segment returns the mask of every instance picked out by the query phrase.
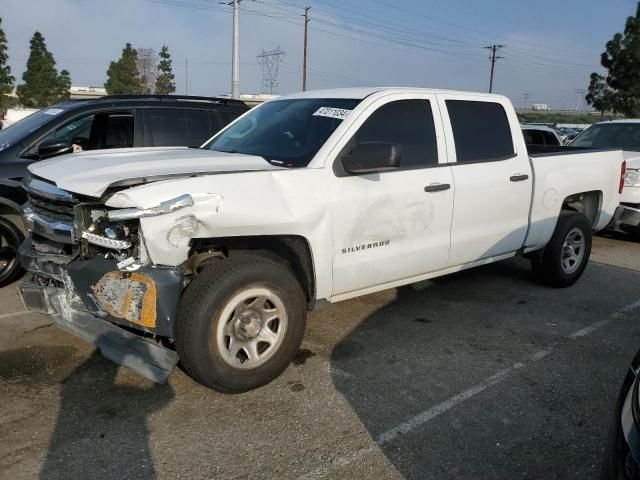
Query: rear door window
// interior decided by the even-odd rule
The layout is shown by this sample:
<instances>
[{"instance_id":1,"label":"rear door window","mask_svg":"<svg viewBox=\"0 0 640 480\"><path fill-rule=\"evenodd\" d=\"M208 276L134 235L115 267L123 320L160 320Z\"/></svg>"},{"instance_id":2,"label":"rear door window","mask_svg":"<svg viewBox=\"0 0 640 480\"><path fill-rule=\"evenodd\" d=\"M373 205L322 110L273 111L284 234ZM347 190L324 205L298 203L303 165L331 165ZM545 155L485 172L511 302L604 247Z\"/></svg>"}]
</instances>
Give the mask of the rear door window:
<instances>
[{"instance_id":1,"label":"rear door window","mask_svg":"<svg viewBox=\"0 0 640 480\"><path fill-rule=\"evenodd\" d=\"M146 145L151 146L179 146L198 147L220 129L218 122L213 123L207 110L201 109L175 108L148 108L144 110Z\"/></svg>"},{"instance_id":2,"label":"rear door window","mask_svg":"<svg viewBox=\"0 0 640 480\"><path fill-rule=\"evenodd\" d=\"M468 162L486 162L502 160L514 156L514 149L509 122L505 111L501 104L491 102L456 100L445 100L452 128L455 143L457 162L461 163Z\"/></svg>"},{"instance_id":3,"label":"rear door window","mask_svg":"<svg viewBox=\"0 0 640 480\"><path fill-rule=\"evenodd\" d=\"M541 131L537 130L528 129L523 131L525 139L525 143L528 145L544 145L544 139Z\"/></svg>"},{"instance_id":4,"label":"rear door window","mask_svg":"<svg viewBox=\"0 0 640 480\"><path fill-rule=\"evenodd\" d=\"M133 147L134 137L134 115L131 113L111 113L105 115L104 122L104 127L102 144L99 148L129 148Z\"/></svg>"}]
</instances>

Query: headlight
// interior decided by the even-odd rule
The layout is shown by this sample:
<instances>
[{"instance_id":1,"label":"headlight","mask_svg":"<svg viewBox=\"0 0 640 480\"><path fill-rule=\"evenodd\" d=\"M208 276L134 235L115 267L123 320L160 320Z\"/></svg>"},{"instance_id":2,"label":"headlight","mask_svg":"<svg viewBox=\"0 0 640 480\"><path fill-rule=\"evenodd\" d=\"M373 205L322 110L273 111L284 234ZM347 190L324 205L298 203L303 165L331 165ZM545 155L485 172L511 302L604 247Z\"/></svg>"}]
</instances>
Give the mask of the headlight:
<instances>
[{"instance_id":1,"label":"headlight","mask_svg":"<svg viewBox=\"0 0 640 480\"><path fill-rule=\"evenodd\" d=\"M111 210L108 213L108 218L113 221L120 221L136 219L145 217L156 216L169 213L190 206L195 205L192 198L189 194L185 194L170 200L163 202L158 206L146 209L130 208Z\"/></svg>"},{"instance_id":2,"label":"headlight","mask_svg":"<svg viewBox=\"0 0 640 480\"><path fill-rule=\"evenodd\" d=\"M636 169L627 169L625 176L625 186L633 186L635 187L640 186L640 171Z\"/></svg>"}]
</instances>

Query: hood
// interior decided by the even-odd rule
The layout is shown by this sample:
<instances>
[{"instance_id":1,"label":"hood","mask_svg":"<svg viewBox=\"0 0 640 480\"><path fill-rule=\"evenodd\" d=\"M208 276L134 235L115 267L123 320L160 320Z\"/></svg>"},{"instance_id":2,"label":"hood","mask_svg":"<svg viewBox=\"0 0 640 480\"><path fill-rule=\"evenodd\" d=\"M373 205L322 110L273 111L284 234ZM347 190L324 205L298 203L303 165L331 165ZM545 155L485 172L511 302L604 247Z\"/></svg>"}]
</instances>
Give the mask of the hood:
<instances>
[{"instance_id":1,"label":"hood","mask_svg":"<svg viewBox=\"0 0 640 480\"><path fill-rule=\"evenodd\" d=\"M282 169L282 167L273 166L261 157L248 155L228 153L182 147L165 147L163 148L139 148L108 150L98 150L66 155L34 163L29 166L29 170L32 174L54 183L60 188L71 192L93 197L100 197L112 184L119 183L134 184L168 179L166 177L216 173Z\"/></svg>"}]
</instances>

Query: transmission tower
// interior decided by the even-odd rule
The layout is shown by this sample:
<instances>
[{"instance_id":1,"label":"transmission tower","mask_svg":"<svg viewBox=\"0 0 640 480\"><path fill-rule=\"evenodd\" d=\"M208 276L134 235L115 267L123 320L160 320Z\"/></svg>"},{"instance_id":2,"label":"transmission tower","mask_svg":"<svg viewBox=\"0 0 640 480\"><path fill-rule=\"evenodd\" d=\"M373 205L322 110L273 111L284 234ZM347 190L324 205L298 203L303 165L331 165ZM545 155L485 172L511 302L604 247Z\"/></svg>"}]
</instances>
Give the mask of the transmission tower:
<instances>
[{"instance_id":1,"label":"transmission tower","mask_svg":"<svg viewBox=\"0 0 640 480\"><path fill-rule=\"evenodd\" d=\"M278 81L279 65L283 62L286 52L282 51L279 47L274 50L268 51L263 50L261 54L256 56L258 63L262 68L262 82L261 93L268 94L273 94L278 92L279 85Z\"/></svg>"}]
</instances>

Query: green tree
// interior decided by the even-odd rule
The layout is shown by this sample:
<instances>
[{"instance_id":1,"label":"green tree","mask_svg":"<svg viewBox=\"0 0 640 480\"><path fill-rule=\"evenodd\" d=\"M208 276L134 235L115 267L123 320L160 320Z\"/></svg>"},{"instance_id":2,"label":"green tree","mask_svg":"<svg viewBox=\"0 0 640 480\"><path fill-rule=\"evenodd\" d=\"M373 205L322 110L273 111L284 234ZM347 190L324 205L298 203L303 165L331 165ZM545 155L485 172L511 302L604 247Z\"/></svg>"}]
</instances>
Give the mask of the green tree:
<instances>
[{"instance_id":1,"label":"green tree","mask_svg":"<svg viewBox=\"0 0 640 480\"><path fill-rule=\"evenodd\" d=\"M68 100L70 96L70 89L72 84L69 71L63 69L60 73L58 80L58 101L63 100Z\"/></svg>"},{"instance_id":2,"label":"green tree","mask_svg":"<svg viewBox=\"0 0 640 480\"><path fill-rule=\"evenodd\" d=\"M2 20L0 17L0 108L9 106L12 102L8 96L13 90L14 82L14 78L11 74L11 69L9 65L7 65L8 57L7 51L8 49L6 37L4 32L1 27Z\"/></svg>"},{"instance_id":3,"label":"green tree","mask_svg":"<svg viewBox=\"0 0 640 480\"><path fill-rule=\"evenodd\" d=\"M623 33L616 33L611 40L607 42L605 51L601 56L601 64L607 71L606 78L595 73L591 75L591 82L586 100L589 104L602 111L602 108L607 108L630 117L640 117L640 54L640 2L636 10L636 14L627 18Z\"/></svg>"},{"instance_id":4,"label":"green tree","mask_svg":"<svg viewBox=\"0 0 640 480\"><path fill-rule=\"evenodd\" d=\"M34 107L38 108L54 103L60 99L60 80L53 56L47 49L44 37L39 32L35 32L30 42L30 54L27 63L27 68L22 77L24 83L17 87L17 94L22 105L26 107Z\"/></svg>"},{"instance_id":5,"label":"green tree","mask_svg":"<svg viewBox=\"0 0 640 480\"><path fill-rule=\"evenodd\" d=\"M167 46L164 44L159 55L161 59L158 65L158 75L156 79L155 90L156 94L167 95L175 92L176 90L174 80L175 76L172 72L172 61Z\"/></svg>"},{"instance_id":6,"label":"green tree","mask_svg":"<svg viewBox=\"0 0 640 480\"><path fill-rule=\"evenodd\" d=\"M590 79L590 83L588 88L588 92L585 98L588 104L592 105L596 110L601 112L601 116L603 116L605 112L614 110L614 91L608 86L604 77L596 73L592 73Z\"/></svg>"},{"instance_id":7,"label":"green tree","mask_svg":"<svg viewBox=\"0 0 640 480\"><path fill-rule=\"evenodd\" d=\"M111 62L107 72L107 80L104 85L108 94L112 95L117 94L137 94L142 93L142 85L137 65L138 59L138 55L136 49L132 48L131 44L128 42L122 52L121 58L114 62Z\"/></svg>"}]
</instances>

